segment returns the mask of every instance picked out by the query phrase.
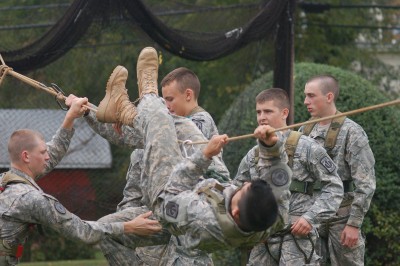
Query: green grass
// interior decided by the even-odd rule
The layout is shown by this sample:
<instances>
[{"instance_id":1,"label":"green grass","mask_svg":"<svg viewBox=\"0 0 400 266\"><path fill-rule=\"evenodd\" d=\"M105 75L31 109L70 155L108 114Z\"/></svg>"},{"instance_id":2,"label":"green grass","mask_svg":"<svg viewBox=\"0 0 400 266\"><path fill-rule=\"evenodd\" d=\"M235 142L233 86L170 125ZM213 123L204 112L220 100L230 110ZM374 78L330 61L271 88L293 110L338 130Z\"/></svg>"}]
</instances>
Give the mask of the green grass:
<instances>
[{"instance_id":1,"label":"green grass","mask_svg":"<svg viewBox=\"0 0 400 266\"><path fill-rule=\"evenodd\" d=\"M58 261L52 261L44 262L46 261L40 262L31 262L21 263L18 265L23 266L108 266L108 264L102 253L100 251L95 253L95 259L87 260L78 260Z\"/></svg>"},{"instance_id":2,"label":"green grass","mask_svg":"<svg viewBox=\"0 0 400 266\"><path fill-rule=\"evenodd\" d=\"M95 259L91 260L79 260L63 261L43 262L37 262L21 263L18 265L23 266L108 266L108 262L104 259L101 260Z\"/></svg>"}]
</instances>

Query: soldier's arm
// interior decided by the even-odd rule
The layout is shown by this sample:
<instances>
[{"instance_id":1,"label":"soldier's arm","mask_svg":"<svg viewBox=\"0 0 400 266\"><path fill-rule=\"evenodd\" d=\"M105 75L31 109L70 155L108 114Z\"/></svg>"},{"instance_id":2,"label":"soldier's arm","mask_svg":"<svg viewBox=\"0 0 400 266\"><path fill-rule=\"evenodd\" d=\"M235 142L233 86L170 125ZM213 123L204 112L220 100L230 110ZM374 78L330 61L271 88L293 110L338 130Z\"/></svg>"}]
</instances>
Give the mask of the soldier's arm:
<instances>
[{"instance_id":1,"label":"soldier's arm","mask_svg":"<svg viewBox=\"0 0 400 266\"><path fill-rule=\"evenodd\" d=\"M346 148L347 153L346 156L346 160L350 167L354 184L355 184L354 199L351 206L350 215L347 224L358 228L361 227L364 217L368 210L376 187L375 171L374 170L375 161L374 156L368 142L367 134L361 129L355 132L352 132ZM355 130L354 128L350 130Z\"/></svg>"},{"instance_id":2,"label":"soldier's arm","mask_svg":"<svg viewBox=\"0 0 400 266\"><path fill-rule=\"evenodd\" d=\"M66 114L60 129L56 133L53 137L52 140L47 143L47 147L50 159L47 165L45 172L42 176L43 176L52 170L61 160L65 155L67 151L70 144L71 139L74 133L74 129L73 127L75 119L82 117L86 110L86 109L83 105L87 104L87 98L80 98L74 100L71 104L70 108Z\"/></svg>"},{"instance_id":3,"label":"soldier's arm","mask_svg":"<svg viewBox=\"0 0 400 266\"><path fill-rule=\"evenodd\" d=\"M200 176L204 175L210 165L212 161L212 157L220 153L221 149L226 143L227 135L217 135L212 138L202 150L198 150L189 157L182 160L182 162L175 166L164 189L165 191L173 194L177 194L181 192L186 190L190 190L198 183Z\"/></svg>"},{"instance_id":4,"label":"soldier's arm","mask_svg":"<svg viewBox=\"0 0 400 266\"><path fill-rule=\"evenodd\" d=\"M32 223L44 225L53 229L69 239L81 241L88 244L93 244L99 242L106 234L116 236L126 233L142 234L150 234L162 230L160 225L157 221L146 219L152 213L143 214L128 222L122 222L106 223L87 221L82 220L77 216L71 213L60 203L53 197L49 195L44 195L34 190L20 198L18 203L14 204L20 209L21 220ZM18 214L12 218L18 218Z\"/></svg>"},{"instance_id":5,"label":"soldier's arm","mask_svg":"<svg viewBox=\"0 0 400 266\"><path fill-rule=\"evenodd\" d=\"M252 167L256 167L256 163L258 162L258 156L259 150L257 146L255 146L243 157L240 163L238 168L237 173L233 181L234 184L238 186L242 186L244 182L248 182L252 180L250 171Z\"/></svg>"},{"instance_id":6,"label":"soldier's arm","mask_svg":"<svg viewBox=\"0 0 400 266\"><path fill-rule=\"evenodd\" d=\"M258 165L260 177L268 183L271 187L278 204L279 212L283 224L287 225L289 222L289 205L290 193L289 188L291 181L292 172L288 166L287 167L288 158L284 150L284 146L280 138L279 140L280 133L269 133L275 130L268 126L259 126L260 131L255 131L256 138L258 137L260 153Z\"/></svg>"},{"instance_id":7,"label":"soldier's arm","mask_svg":"<svg viewBox=\"0 0 400 266\"><path fill-rule=\"evenodd\" d=\"M86 121L91 128L98 134L112 143L119 146L124 146L134 148L138 147L143 146L143 139L140 132L138 130L128 126L123 125L121 128L121 134L119 134L111 123L102 123L98 121L94 112L90 112L85 118Z\"/></svg>"}]
</instances>

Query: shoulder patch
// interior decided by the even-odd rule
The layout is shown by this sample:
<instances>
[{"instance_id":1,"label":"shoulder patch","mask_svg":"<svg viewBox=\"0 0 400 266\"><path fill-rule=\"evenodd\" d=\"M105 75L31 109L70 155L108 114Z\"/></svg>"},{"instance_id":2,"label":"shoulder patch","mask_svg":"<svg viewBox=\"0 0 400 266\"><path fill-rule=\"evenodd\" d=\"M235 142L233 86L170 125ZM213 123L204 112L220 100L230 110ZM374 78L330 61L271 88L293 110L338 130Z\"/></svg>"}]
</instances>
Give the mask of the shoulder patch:
<instances>
[{"instance_id":1,"label":"shoulder patch","mask_svg":"<svg viewBox=\"0 0 400 266\"><path fill-rule=\"evenodd\" d=\"M195 119L193 118L191 119L200 130L201 131L203 130L203 126L204 120L202 119Z\"/></svg>"},{"instance_id":2,"label":"shoulder patch","mask_svg":"<svg viewBox=\"0 0 400 266\"><path fill-rule=\"evenodd\" d=\"M59 202L55 202L54 205L54 206L58 213L59 212L61 214L66 214L66 210L64 206L60 203Z\"/></svg>"},{"instance_id":3,"label":"shoulder patch","mask_svg":"<svg viewBox=\"0 0 400 266\"><path fill-rule=\"evenodd\" d=\"M289 181L289 176L287 172L283 169L278 168L274 170L273 171L271 175L272 183L276 186L282 186L288 183Z\"/></svg>"},{"instance_id":4,"label":"shoulder patch","mask_svg":"<svg viewBox=\"0 0 400 266\"><path fill-rule=\"evenodd\" d=\"M179 212L179 204L170 201L166 204L165 209L166 215L171 217L175 219L178 216Z\"/></svg>"},{"instance_id":5,"label":"shoulder patch","mask_svg":"<svg viewBox=\"0 0 400 266\"><path fill-rule=\"evenodd\" d=\"M336 166L329 156L324 156L320 161L321 164L326 168L329 173L332 173L336 168Z\"/></svg>"}]
</instances>

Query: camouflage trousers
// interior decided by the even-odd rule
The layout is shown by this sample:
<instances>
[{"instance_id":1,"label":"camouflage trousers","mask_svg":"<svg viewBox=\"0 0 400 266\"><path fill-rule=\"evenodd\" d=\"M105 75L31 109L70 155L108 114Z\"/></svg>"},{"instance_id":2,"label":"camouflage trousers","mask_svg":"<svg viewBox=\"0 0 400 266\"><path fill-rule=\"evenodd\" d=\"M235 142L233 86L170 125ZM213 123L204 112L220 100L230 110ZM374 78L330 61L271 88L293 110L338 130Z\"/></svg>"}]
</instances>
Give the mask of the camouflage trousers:
<instances>
[{"instance_id":1,"label":"camouflage trousers","mask_svg":"<svg viewBox=\"0 0 400 266\"><path fill-rule=\"evenodd\" d=\"M267 239L267 242L258 245L253 248L251 252L248 264L250 266L261 266L280 265L291 266L314 265L319 265L319 257L315 251L316 235L311 233L311 238L295 236L289 233L282 236L273 236Z\"/></svg>"},{"instance_id":2,"label":"camouflage trousers","mask_svg":"<svg viewBox=\"0 0 400 266\"><path fill-rule=\"evenodd\" d=\"M352 247L353 248L346 247L341 244L341 234L345 227L349 216L344 216L330 219L329 222L323 223L320 226L318 230L320 236L317 242L317 252L322 258L321 265L329 265L328 261L330 260L330 265L336 266L347 265L364 265L365 245L365 241L360 230L359 235L359 240L356 246Z\"/></svg>"}]
</instances>

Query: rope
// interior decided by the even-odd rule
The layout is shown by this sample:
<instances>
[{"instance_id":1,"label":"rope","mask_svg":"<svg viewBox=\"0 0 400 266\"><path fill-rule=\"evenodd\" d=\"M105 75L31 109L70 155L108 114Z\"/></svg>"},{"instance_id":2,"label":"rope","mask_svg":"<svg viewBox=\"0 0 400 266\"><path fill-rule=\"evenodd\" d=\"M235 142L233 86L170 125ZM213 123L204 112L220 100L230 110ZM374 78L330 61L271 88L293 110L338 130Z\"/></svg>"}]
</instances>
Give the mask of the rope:
<instances>
[{"instance_id":1,"label":"rope","mask_svg":"<svg viewBox=\"0 0 400 266\"><path fill-rule=\"evenodd\" d=\"M61 91L57 90L53 87L49 87L42 83L16 72L11 68L6 65L5 64L0 54L0 59L2 63L0 67L0 86L6 75L10 75L35 88L46 92L54 96L55 96L56 100L63 101L65 101L66 97ZM94 105L90 103L87 105L83 105L83 106L92 111L97 112L97 109L93 107ZM54 83L53 86L57 87L58 88Z\"/></svg>"},{"instance_id":2,"label":"rope","mask_svg":"<svg viewBox=\"0 0 400 266\"><path fill-rule=\"evenodd\" d=\"M310 264L315 248L314 243L312 240L312 237L310 233L307 236L311 244L312 248L309 258L303 249L302 249L297 241L296 237L292 234L291 234L293 238L294 242L296 246L300 251L303 255L305 260L305 265Z\"/></svg>"},{"instance_id":3,"label":"rope","mask_svg":"<svg viewBox=\"0 0 400 266\"><path fill-rule=\"evenodd\" d=\"M298 123L283 127L273 130L273 132L282 131L289 129L295 128L306 125L319 122L333 119L339 117L352 115L372 110L378 109L389 106L394 105L400 104L400 99L396 99L398 100L395 100L379 104L361 108L354 110L333 115L321 118L311 120L299 123ZM226 140L230 141L234 141L248 138L252 137L256 137L255 136L252 132L252 134L248 134L229 138ZM199 141L197 142L190 142L190 145L202 144L206 144L209 142L207 141Z\"/></svg>"},{"instance_id":4,"label":"rope","mask_svg":"<svg viewBox=\"0 0 400 266\"><path fill-rule=\"evenodd\" d=\"M268 245L268 241L265 241L264 244L267 251L271 258L278 264L279 264L283 244L285 235L291 235L292 238L295 244L298 249L302 254L304 256L305 264L308 265L311 261L313 254L315 250L315 245L312 239L312 235L309 233L307 237L311 244L312 249L311 250L309 257L305 252L300 246L296 238L291 232L291 231L290 227L287 227L287 228L272 235L271 237L279 237L280 239L279 246L278 251L279 249L278 258L274 257Z\"/></svg>"}]
</instances>

